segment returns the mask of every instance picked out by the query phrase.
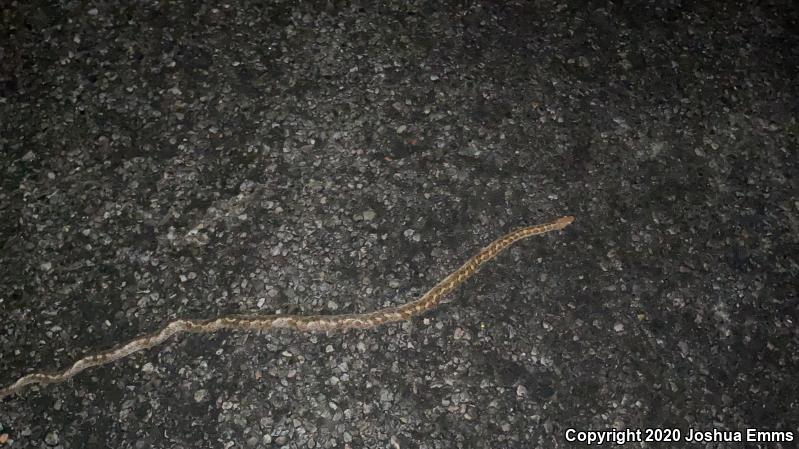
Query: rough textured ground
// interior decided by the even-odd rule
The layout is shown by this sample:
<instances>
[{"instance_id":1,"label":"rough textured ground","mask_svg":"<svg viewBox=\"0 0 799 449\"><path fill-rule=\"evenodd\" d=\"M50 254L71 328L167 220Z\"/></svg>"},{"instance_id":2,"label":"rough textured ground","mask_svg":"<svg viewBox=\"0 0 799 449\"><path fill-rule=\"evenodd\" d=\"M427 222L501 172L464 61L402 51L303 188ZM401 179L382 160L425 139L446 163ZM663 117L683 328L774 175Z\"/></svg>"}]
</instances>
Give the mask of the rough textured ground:
<instances>
[{"instance_id":1,"label":"rough textured ground","mask_svg":"<svg viewBox=\"0 0 799 449\"><path fill-rule=\"evenodd\" d=\"M9 447L220 448L566 448L565 429L655 428L792 431L799 439L799 300L798 101L799 29L796 4L786 1L698 6L691 2L597 2L575 6L560 2L326 3L318 5L169 2L5 2L0 13L0 381L6 385L27 371L63 367L82 355L149 331L172 317L209 317L232 312L334 313L367 311L412 299L492 239L513 228L573 213L578 221L564 232L521 243L465 285L448 303L423 319L371 331L312 336L292 334L192 336L86 373L65 384L32 389L0 403L0 437Z\"/></svg>"}]
</instances>

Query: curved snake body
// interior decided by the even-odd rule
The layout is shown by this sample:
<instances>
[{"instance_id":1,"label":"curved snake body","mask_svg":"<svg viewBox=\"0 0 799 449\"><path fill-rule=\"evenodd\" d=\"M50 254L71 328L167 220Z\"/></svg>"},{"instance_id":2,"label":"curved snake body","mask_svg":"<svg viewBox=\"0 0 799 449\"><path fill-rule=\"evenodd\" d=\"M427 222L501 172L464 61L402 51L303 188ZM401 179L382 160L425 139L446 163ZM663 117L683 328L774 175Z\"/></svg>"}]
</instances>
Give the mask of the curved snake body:
<instances>
[{"instance_id":1,"label":"curved snake body","mask_svg":"<svg viewBox=\"0 0 799 449\"><path fill-rule=\"evenodd\" d=\"M183 333L213 333L224 329L246 331L262 331L276 329L290 329L302 332L340 331L350 329L368 329L384 324L404 321L427 312L437 306L444 297L477 272L480 267L521 239L562 229L572 223L575 217L565 216L548 223L518 229L495 240L416 300L396 307L389 307L371 312L358 314L322 315L231 315L209 319L175 319L153 333L146 334L108 350L81 358L62 371L51 373L37 373L25 375L9 386L0 390L0 399L18 392L28 385L60 383L69 379L86 369L110 363L132 354L161 344L173 336Z\"/></svg>"}]
</instances>

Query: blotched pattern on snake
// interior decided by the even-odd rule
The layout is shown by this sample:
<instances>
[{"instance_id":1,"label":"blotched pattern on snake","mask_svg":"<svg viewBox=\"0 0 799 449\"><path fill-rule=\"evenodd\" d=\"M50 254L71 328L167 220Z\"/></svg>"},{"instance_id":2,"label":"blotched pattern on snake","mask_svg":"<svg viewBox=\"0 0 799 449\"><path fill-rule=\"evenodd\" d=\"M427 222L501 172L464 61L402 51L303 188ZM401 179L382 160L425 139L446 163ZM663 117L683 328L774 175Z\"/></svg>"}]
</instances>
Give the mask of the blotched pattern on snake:
<instances>
[{"instance_id":1,"label":"blotched pattern on snake","mask_svg":"<svg viewBox=\"0 0 799 449\"><path fill-rule=\"evenodd\" d=\"M183 333L211 333L226 329L246 331L261 331L275 329L291 329L303 332L338 331L350 329L368 329L384 324L403 321L422 314L436 307L444 297L473 275L487 262L521 239L562 229L573 222L574 217L565 216L548 223L518 229L495 240L433 287L418 299L400 306L384 308L373 312L358 314L320 315L231 315L210 319L175 319L156 331L139 337L108 350L81 358L62 371L51 373L37 373L25 375L9 386L0 390L0 399L18 392L28 385L57 383L66 381L86 369L110 363L132 354L161 344L173 336Z\"/></svg>"}]
</instances>

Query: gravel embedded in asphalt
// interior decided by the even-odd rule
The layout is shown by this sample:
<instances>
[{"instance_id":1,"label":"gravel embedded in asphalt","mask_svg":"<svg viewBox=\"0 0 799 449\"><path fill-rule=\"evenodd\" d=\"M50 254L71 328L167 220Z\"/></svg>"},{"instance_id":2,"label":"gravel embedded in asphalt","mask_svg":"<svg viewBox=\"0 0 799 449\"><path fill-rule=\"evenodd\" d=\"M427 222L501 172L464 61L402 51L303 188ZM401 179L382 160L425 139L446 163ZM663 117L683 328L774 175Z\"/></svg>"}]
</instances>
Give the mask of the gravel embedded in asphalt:
<instances>
[{"instance_id":1,"label":"gravel embedded in asphalt","mask_svg":"<svg viewBox=\"0 0 799 449\"><path fill-rule=\"evenodd\" d=\"M10 447L227 448L573 448L566 430L643 429L717 430L790 432L799 440L798 353L799 204L797 200L799 9L793 2L593 2L588 6L549 1L484 3L442 2L266 2L130 2L17 2L0 5L0 321L0 384L7 385L28 372L63 368L82 356L151 331L173 317L205 318L230 313L359 313L412 300L493 239L514 228L575 214L576 222L564 231L517 244L470 280L433 313L401 324L339 334L303 335L290 332L185 336L57 385L33 387L0 403L0 443ZM751 447L788 448L793 442L760 442Z\"/></svg>"}]
</instances>

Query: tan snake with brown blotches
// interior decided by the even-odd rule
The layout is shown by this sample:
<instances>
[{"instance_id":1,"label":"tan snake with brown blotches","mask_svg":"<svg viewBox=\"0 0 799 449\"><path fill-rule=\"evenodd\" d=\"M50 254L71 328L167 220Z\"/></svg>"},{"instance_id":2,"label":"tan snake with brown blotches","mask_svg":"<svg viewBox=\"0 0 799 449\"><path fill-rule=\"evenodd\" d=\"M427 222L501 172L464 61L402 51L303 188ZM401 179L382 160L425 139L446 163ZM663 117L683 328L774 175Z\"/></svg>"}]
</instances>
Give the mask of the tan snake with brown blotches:
<instances>
[{"instance_id":1,"label":"tan snake with brown blotches","mask_svg":"<svg viewBox=\"0 0 799 449\"><path fill-rule=\"evenodd\" d=\"M47 384L63 382L86 369L107 364L137 352L159 345L175 335L182 333L211 333L226 329L248 331L261 331L275 329L291 329L303 332L337 331L351 329L366 329L389 323L404 321L427 312L437 306L444 297L477 272L481 266L521 239L562 229L573 222L574 216L565 216L548 223L518 229L495 240L457 269L416 300L399 306L385 308L371 312L359 314L319 315L231 315L209 319L177 319L170 322L157 331L143 335L109 350L81 358L63 371L52 373L36 373L25 375L9 386L0 390L0 399L18 392L26 386L34 384Z\"/></svg>"}]
</instances>

